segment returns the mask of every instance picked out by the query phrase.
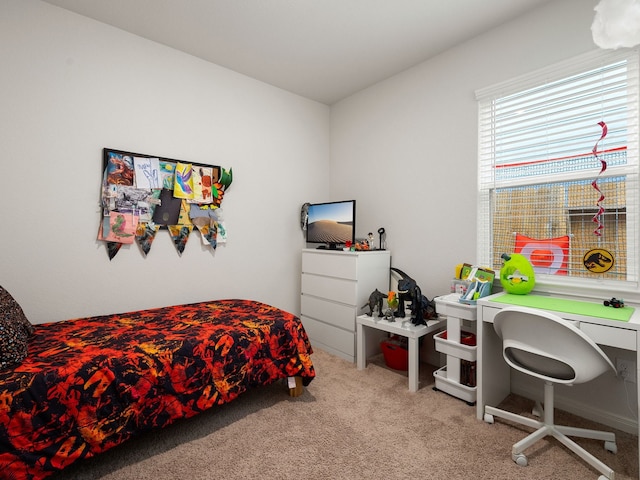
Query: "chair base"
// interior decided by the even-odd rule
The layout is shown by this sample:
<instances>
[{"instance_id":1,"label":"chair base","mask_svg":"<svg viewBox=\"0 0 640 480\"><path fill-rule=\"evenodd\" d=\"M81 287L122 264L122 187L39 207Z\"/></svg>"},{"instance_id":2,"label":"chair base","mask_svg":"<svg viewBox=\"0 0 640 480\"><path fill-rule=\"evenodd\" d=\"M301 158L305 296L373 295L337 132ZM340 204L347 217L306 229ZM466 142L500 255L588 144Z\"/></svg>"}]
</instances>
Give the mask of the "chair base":
<instances>
[{"instance_id":1,"label":"chair base","mask_svg":"<svg viewBox=\"0 0 640 480\"><path fill-rule=\"evenodd\" d=\"M617 453L617 447L615 441L615 433L556 425L553 419L553 384L545 383L544 421L539 421L490 406L485 406L484 421L492 424L494 416L536 429L533 433L513 445L512 450L512 460L520 466L527 466L527 459L523 452L539 440L547 436L552 436L602 474L600 480L615 480L615 474L613 470L597 458L585 450L567 436L586 438L604 441L605 449L613 453Z\"/></svg>"}]
</instances>

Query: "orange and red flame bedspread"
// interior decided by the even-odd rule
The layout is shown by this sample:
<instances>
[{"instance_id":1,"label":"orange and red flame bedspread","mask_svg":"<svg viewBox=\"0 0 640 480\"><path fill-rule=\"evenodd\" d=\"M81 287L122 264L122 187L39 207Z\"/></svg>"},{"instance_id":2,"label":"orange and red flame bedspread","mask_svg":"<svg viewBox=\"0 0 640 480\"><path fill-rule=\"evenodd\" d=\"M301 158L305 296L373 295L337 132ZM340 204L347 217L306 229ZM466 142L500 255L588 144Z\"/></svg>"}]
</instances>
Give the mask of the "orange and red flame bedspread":
<instances>
[{"instance_id":1,"label":"orange and red flame bedspread","mask_svg":"<svg viewBox=\"0 0 640 480\"><path fill-rule=\"evenodd\" d=\"M22 364L11 370L0 372L0 473L11 479L40 479L82 458L93 456L125 441L138 433L167 426L178 419L190 417L214 406L229 402L250 388L268 384L289 376L302 376L305 386L315 377L310 343L299 319L291 314L263 303L246 300L221 300L36 325L36 332L29 344L29 355Z\"/></svg>"}]
</instances>

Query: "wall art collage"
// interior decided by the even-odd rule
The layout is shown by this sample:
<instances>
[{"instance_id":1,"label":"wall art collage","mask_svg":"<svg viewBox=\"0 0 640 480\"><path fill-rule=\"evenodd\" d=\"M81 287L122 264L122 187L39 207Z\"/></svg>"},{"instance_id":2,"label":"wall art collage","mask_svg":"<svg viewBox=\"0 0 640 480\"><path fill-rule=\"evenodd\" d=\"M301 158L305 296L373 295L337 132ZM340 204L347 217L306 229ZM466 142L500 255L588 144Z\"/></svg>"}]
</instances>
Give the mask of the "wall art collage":
<instances>
[{"instance_id":1,"label":"wall art collage","mask_svg":"<svg viewBox=\"0 0 640 480\"><path fill-rule=\"evenodd\" d=\"M183 252L193 230L199 231L202 243L215 250L218 244L225 243L227 238L222 215L221 204L225 193L232 182L232 169L226 169L219 166L175 160L154 156L103 148L103 172L101 201L102 215L97 239L106 243L109 259L113 259L123 245L137 243L144 255L148 254L158 231L167 229L179 255Z\"/></svg>"}]
</instances>

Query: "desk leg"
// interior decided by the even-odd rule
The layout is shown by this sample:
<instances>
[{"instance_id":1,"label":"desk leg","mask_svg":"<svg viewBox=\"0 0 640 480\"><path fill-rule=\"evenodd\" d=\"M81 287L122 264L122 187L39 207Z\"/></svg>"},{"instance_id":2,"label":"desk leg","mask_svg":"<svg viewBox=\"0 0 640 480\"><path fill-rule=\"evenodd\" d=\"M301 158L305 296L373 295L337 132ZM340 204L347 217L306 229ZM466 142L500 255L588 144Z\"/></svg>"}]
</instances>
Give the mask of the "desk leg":
<instances>
[{"instance_id":1,"label":"desk leg","mask_svg":"<svg viewBox=\"0 0 640 480\"><path fill-rule=\"evenodd\" d=\"M637 357L636 358L636 376L637 400L638 398L637 405L637 417L635 418L640 418L640 357L640 335L636 335L636 343L637 341L636 349L636 353ZM638 450L640 454L640 423L638 427L638 432L636 432L638 436ZM639 459L639 468L640 466L640 457Z\"/></svg>"},{"instance_id":2,"label":"desk leg","mask_svg":"<svg viewBox=\"0 0 640 480\"><path fill-rule=\"evenodd\" d=\"M357 369L362 370L366 368L366 341L365 334L366 330L362 324L357 323L357 329L356 347L356 351Z\"/></svg>"},{"instance_id":3,"label":"desk leg","mask_svg":"<svg viewBox=\"0 0 640 480\"><path fill-rule=\"evenodd\" d=\"M510 368L504 360L502 353L502 342L495 332L492 323L481 321L477 324L478 334L477 365L477 381L476 412L478 420L483 420L485 405L496 406L510 394Z\"/></svg>"},{"instance_id":4,"label":"desk leg","mask_svg":"<svg viewBox=\"0 0 640 480\"><path fill-rule=\"evenodd\" d=\"M409 349L408 354L408 366L409 388L409 392L417 392L419 384L419 338L408 338L408 345Z\"/></svg>"}]
</instances>

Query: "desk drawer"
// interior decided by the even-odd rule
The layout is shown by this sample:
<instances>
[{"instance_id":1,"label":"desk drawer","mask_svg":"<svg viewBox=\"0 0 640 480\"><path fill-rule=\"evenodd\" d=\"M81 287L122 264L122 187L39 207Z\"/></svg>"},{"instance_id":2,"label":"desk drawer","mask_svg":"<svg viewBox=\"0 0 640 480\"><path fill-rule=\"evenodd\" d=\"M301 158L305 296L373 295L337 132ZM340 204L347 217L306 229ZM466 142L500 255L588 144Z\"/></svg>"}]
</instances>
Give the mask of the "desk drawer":
<instances>
[{"instance_id":1,"label":"desk drawer","mask_svg":"<svg viewBox=\"0 0 640 480\"><path fill-rule=\"evenodd\" d=\"M491 307L484 305L483 305L479 308L482 308L482 320L485 322L493 323L494 319L496 315L502 308L497 308Z\"/></svg>"},{"instance_id":2,"label":"desk drawer","mask_svg":"<svg viewBox=\"0 0 640 480\"><path fill-rule=\"evenodd\" d=\"M601 325L584 322L580 322L579 328L597 344L610 346L628 350L636 351L637 347L636 338L637 332L634 330Z\"/></svg>"},{"instance_id":3,"label":"desk drawer","mask_svg":"<svg viewBox=\"0 0 640 480\"><path fill-rule=\"evenodd\" d=\"M598 344L621 348L626 350L637 351L636 337L637 333L635 330L602 325L581 321L576 321L566 320L570 321L580 328L586 335ZM495 316L502 309L482 305L482 315L483 321L493 323ZM557 315L563 315L558 312L551 312Z\"/></svg>"}]
</instances>

